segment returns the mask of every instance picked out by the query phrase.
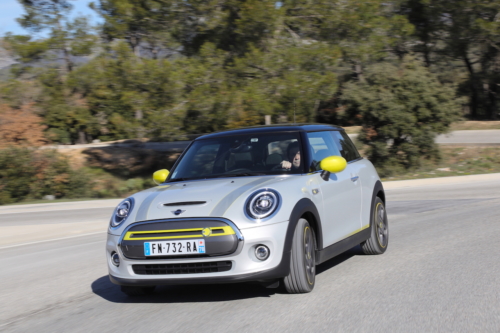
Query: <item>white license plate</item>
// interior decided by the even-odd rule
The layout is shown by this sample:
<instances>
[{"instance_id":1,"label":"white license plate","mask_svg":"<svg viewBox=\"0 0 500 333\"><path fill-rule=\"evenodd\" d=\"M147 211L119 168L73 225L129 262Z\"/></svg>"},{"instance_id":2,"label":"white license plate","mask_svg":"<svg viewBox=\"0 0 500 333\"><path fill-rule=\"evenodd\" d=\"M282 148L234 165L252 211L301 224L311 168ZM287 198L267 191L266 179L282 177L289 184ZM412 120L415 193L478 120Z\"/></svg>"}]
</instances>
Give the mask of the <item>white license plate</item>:
<instances>
[{"instance_id":1,"label":"white license plate","mask_svg":"<svg viewBox=\"0 0 500 333\"><path fill-rule=\"evenodd\" d=\"M196 240L183 240L169 241L147 242L144 243L144 251L146 256L178 255L195 254L199 253L202 254L206 253L205 244L205 240L201 239Z\"/></svg>"}]
</instances>

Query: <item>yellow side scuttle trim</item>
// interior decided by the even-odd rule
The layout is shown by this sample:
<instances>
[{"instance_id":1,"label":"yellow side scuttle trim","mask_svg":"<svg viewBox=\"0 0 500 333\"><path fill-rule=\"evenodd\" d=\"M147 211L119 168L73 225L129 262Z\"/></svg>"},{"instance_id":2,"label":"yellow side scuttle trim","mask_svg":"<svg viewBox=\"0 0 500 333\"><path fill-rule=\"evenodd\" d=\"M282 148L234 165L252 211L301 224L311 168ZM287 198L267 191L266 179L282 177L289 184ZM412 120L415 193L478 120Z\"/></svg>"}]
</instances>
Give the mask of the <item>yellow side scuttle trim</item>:
<instances>
[{"instance_id":1,"label":"yellow side scuttle trim","mask_svg":"<svg viewBox=\"0 0 500 333\"><path fill-rule=\"evenodd\" d=\"M370 227L370 224L369 224L367 225L366 225L361 228L354 231L347 235L344 239L360 232Z\"/></svg>"}]
</instances>

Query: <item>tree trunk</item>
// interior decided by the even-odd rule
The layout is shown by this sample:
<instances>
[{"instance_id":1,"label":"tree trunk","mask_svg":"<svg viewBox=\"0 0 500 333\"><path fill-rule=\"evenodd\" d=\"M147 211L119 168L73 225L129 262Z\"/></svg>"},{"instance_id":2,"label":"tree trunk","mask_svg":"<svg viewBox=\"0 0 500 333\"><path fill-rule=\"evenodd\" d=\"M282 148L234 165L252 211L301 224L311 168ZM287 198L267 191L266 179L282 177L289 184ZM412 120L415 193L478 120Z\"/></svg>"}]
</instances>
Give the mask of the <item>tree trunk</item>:
<instances>
[{"instance_id":1,"label":"tree trunk","mask_svg":"<svg viewBox=\"0 0 500 333\"><path fill-rule=\"evenodd\" d=\"M86 138L85 132L81 130L78 130L78 140L77 144L85 144L87 143Z\"/></svg>"},{"instance_id":2,"label":"tree trunk","mask_svg":"<svg viewBox=\"0 0 500 333\"><path fill-rule=\"evenodd\" d=\"M426 67L430 67L431 65L430 55L430 51L427 45L427 41L424 41L424 51L423 51Z\"/></svg>"},{"instance_id":3,"label":"tree trunk","mask_svg":"<svg viewBox=\"0 0 500 333\"><path fill-rule=\"evenodd\" d=\"M141 109L137 109L135 112L135 118L136 120L140 120L143 119L143 111Z\"/></svg>"},{"instance_id":4,"label":"tree trunk","mask_svg":"<svg viewBox=\"0 0 500 333\"><path fill-rule=\"evenodd\" d=\"M67 48L65 46L63 49L64 57L66 65L66 69L69 74L71 72L73 68L73 64L71 60L70 55Z\"/></svg>"},{"instance_id":5,"label":"tree trunk","mask_svg":"<svg viewBox=\"0 0 500 333\"><path fill-rule=\"evenodd\" d=\"M128 38L129 44L135 56L139 58L140 56L140 38L136 36L132 36Z\"/></svg>"},{"instance_id":6,"label":"tree trunk","mask_svg":"<svg viewBox=\"0 0 500 333\"><path fill-rule=\"evenodd\" d=\"M312 110L312 122L316 122L318 121L317 117L318 118L317 114L318 112L318 108L320 104L320 100L316 100Z\"/></svg>"},{"instance_id":7,"label":"tree trunk","mask_svg":"<svg viewBox=\"0 0 500 333\"><path fill-rule=\"evenodd\" d=\"M470 80L471 97L470 104L470 117L472 118L476 118L477 116L477 112L479 101L479 96L476 77L474 70L471 63L466 54L464 54L463 57L464 61L469 72Z\"/></svg>"},{"instance_id":8,"label":"tree trunk","mask_svg":"<svg viewBox=\"0 0 500 333\"><path fill-rule=\"evenodd\" d=\"M497 85L495 82L490 82L489 85L488 92L488 96L490 101L489 106L489 119L494 120L496 120L498 111L497 106L497 94L498 90Z\"/></svg>"},{"instance_id":9,"label":"tree trunk","mask_svg":"<svg viewBox=\"0 0 500 333\"><path fill-rule=\"evenodd\" d=\"M357 62L354 66L354 71L356 74L357 79L358 77L359 82L363 83L365 82L365 78L363 72L362 65L361 65L358 63Z\"/></svg>"}]
</instances>

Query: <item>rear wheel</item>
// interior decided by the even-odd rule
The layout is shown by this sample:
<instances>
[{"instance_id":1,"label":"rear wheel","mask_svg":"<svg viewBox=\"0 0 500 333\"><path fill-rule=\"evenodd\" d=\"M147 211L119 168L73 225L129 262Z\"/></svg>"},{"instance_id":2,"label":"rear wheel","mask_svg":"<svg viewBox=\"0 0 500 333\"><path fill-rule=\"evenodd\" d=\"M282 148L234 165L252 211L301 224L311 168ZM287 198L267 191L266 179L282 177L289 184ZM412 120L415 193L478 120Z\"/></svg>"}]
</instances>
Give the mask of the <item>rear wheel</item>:
<instances>
[{"instance_id":1,"label":"rear wheel","mask_svg":"<svg viewBox=\"0 0 500 333\"><path fill-rule=\"evenodd\" d=\"M132 297L136 296L147 295L152 294L154 291L156 286L121 286L121 291L127 295Z\"/></svg>"},{"instance_id":2,"label":"rear wheel","mask_svg":"<svg viewBox=\"0 0 500 333\"><path fill-rule=\"evenodd\" d=\"M362 249L364 254L374 255L375 254L381 254L385 252L387 248L389 239L389 234L388 221L384 203L378 196L375 199L373 216L370 222L371 231L370 238L361 244Z\"/></svg>"},{"instance_id":3,"label":"rear wheel","mask_svg":"<svg viewBox=\"0 0 500 333\"><path fill-rule=\"evenodd\" d=\"M288 293L307 293L313 290L315 283L315 240L313 231L306 219L300 219L297 224L292 241L292 247L290 265L290 272L288 276L284 278L284 284Z\"/></svg>"}]
</instances>

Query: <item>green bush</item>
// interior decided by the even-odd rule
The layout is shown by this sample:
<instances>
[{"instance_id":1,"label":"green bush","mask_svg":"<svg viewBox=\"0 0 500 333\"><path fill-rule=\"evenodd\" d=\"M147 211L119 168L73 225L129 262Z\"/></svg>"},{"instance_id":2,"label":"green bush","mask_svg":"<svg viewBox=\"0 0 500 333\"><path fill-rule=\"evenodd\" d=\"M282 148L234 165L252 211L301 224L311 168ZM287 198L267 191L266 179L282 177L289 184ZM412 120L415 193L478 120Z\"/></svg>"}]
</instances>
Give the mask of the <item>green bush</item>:
<instances>
[{"instance_id":1,"label":"green bush","mask_svg":"<svg viewBox=\"0 0 500 333\"><path fill-rule=\"evenodd\" d=\"M33 199L40 199L47 195L53 195L57 198L109 198L124 197L136 192L155 186L151 178L138 177L129 179L125 179L99 168L84 167L77 169L72 168L67 157L55 150L47 149L34 149L15 147L0 150L0 205Z\"/></svg>"},{"instance_id":2,"label":"green bush","mask_svg":"<svg viewBox=\"0 0 500 333\"><path fill-rule=\"evenodd\" d=\"M434 159L439 159L439 150L434 141L436 135L447 132L451 123L458 118L461 110L460 102L456 97L452 87L441 83L435 75L413 57L407 56L400 63L392 64L377 64L367 68L363 81L347 83L342 99L350 117L359 119L362 129L357 139L367 147L365 151L366 155L377 167L382 177L414 168L420 165L421 158Z\"/></svg>"},{"instance_id":3,"label":"green bush","mask_svg":"<svg viewBox=\"0 0 500 333\"><path fill-rule=\"evenodd\" d=\"M31 150L23 148L8 148L6 149L0 150L0 204L5 204L21 200L30 194L30 185L33 180L36 173L34 168L31 163Z\"/></svg>"},{"instance_id":4,"label":"green bush","mask_svg":"<svg viewBox=\"0 0 500 333\"><path fill-rule=\"evenodd\" d=\"M92 181L88 174L76 171L71 168L67 158L63 155L54 150L39 150L24 148L12 147L6 149L0 150L0 204L5 204L20 201L26 199L39 199L46 195L53 195L57 198L80 198L92 196Z\"/></svg>"}]
</instances>

